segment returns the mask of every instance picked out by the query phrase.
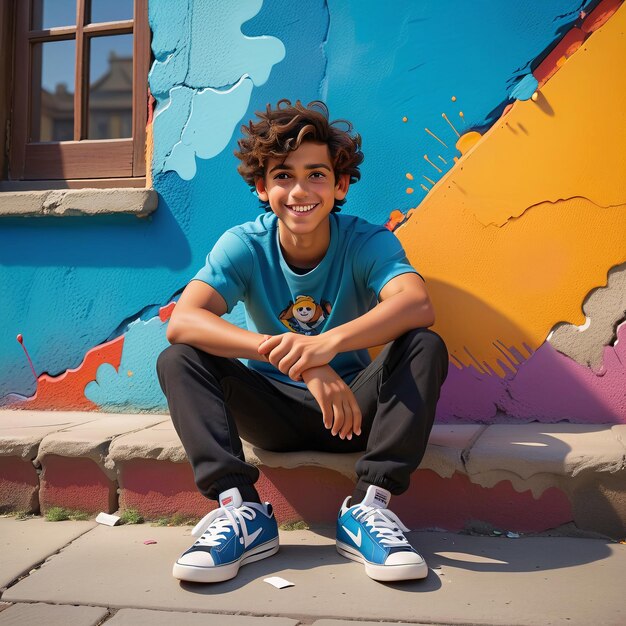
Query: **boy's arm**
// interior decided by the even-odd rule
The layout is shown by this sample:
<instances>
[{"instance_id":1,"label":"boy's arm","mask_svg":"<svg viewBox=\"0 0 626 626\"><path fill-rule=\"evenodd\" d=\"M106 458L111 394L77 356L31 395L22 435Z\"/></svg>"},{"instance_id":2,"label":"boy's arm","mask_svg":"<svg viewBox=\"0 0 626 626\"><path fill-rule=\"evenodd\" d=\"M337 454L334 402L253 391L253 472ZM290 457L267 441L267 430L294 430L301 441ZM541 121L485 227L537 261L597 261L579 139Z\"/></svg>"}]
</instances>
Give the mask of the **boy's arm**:
<instances>
[{"instance_id":1,"label":"boy's arm","mask_svg":"<svg viewBox=\"0 0 626 626\"><path fill-rule=\"evenodd\" d=\"M282 372L294 380L300 380L303 372L312 367L328 364L337 353L362 349L384 344L415 328L431 326L434 322L434 311L423 280L415 273L406 273L395 277L386 283L379 295L379 304L360 317L316 336L306 336L288 333L268 338L259 346L258 351Z\"/></svg>"},{"instance_id":2,"label":"boy's arm","mask_svg":"<svg viewBox=\"0 0 626 626\"><path fill-rule=\"evenodd\" d=\"M258 347L265 337L241 328L221 318L227 312L227 305L223 298L213 287L199 280L192 280L185 289L175 307L169 322L166 337L171 344L180 343L191 345L206 352L219 356L233 358L245 358L259 360L265 360L258 352Z\"/></svg>"}]
</instances>

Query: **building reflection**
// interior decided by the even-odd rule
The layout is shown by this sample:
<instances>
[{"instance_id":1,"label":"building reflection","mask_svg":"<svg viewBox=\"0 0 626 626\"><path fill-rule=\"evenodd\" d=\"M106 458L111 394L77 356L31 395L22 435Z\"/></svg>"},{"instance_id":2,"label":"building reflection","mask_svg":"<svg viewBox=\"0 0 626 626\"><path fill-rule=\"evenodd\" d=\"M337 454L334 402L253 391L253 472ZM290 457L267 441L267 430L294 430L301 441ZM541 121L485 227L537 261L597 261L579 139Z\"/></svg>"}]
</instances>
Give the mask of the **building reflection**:
<instances>
[{"instance_id":1,"label":"building reflection","mask_svg":"<svg viewBox=\"0 0 626 626\"><path fill-rule=\"evenodd\" d=\"M132 137L132 91L133 61L132 56L119 56L111 50L108 60L108 70L90 85L88 97L88 139L111 139ZM69 91L65 83L57 83L54 93L42 88L41 96L40 141L64 141L73 140L74 109L73 92Z\"/></svg>"}]
</instances>

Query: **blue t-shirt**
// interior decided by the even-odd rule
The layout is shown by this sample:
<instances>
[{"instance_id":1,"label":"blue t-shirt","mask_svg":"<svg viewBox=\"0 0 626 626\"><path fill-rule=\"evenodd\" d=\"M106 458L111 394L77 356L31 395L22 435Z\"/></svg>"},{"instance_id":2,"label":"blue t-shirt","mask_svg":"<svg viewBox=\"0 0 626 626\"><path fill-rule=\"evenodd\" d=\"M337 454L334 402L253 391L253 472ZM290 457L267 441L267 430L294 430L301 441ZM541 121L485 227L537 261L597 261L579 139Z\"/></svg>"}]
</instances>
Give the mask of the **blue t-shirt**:
<instances>
[{"instance_id":1,"label":"blue t-shirt","mask_svg":"<svg viewBox=\"0 0 626 626\"><path fill-rule=\"evenodd\" d=\"M360 317L376 305L379 292L389 280L403 273L417 273L409 263L398 238L384 227L373 225L359 217L330 213L330 244L325 256L317 266L304 274L295 273L285 261L279 244L278 218L269 212L259 216L256 220L231 228L223 234L207 257L205 265L194 278L210 285L224 298L229 313L240 300L245 304L247 329L263 334L276 335L290 331L308 335L315 335ZM371 362L367 349L337 354L330 364L347 383ZM300 386L267 362L250 360L247 366L269 377Z\"/></svg>"}]
</instances>

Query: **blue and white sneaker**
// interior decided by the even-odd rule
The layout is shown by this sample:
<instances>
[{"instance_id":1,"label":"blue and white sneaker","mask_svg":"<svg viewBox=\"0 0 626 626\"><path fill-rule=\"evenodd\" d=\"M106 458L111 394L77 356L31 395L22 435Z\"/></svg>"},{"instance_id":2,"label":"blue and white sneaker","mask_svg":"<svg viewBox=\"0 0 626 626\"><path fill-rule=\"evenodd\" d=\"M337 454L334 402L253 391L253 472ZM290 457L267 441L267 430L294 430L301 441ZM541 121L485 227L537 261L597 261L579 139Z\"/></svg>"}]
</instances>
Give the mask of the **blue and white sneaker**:
<instances>
[{"instance_id":1,"label":"blue and white sneaker","mask_svg":"<svg viewBox=\"0 0 626 626\"><path fill-rule=\"evenodd\" d=\"M192 535L198 539L176 562L173 568L173 576L180 580L206 583L223 581L235 577L241 565L266 558L276 553L279 548L278 529L271 504L243 503L239 490L232 488L220 494L219 501L220 507L204 517L192 530Z\"/></svg>"},{"instance_id":2,"label":"blue and white sneaker","mask_svg":"<svg viewBox=\"0 0 626 626\"><path fill-rule=\"evenodd\" d=\"M337 537L336 544L338 552L346 558L364 563L366 574L376 581L395 581L425 578L429 572L424 560L410 544L402 532L409 532L396 515L387 508L391 495L389 491L376 486L370 485L362 502L349 508L350 497L346 498L341 508L337 523Z\"/></svg>"}]
</instances>

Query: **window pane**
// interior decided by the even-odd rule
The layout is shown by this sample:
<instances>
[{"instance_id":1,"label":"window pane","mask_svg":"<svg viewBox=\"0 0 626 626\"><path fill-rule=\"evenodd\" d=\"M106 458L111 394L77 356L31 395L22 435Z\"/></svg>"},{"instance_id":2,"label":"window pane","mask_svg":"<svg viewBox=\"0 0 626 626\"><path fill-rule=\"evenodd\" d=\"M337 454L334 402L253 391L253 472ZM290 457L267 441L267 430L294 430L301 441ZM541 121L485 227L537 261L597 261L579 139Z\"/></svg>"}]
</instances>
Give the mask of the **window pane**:
<instances>
[{"instance_id":1,"label":"window pane","mask_svg":"<svg viewBox=\"0 0 626 626\"><path fill-rule=\"evenodd\" d=\"M60 141L73 139L75 71L75 40L69 40L34 44L32 48L32 96L30 141Z\"/></svg>"},{"instance_id":2,"label":"window pane","mask_svg":"<svg viewBox=\"0 0 626 626\"><path fill-rule=\"evenodd\" d=\"M95 37L90 39L90 69L88 139L107 139L132 137L132 118L133 36L129 34L111 36Z\"/></svg>"},{"instance_id":3,"label":"window pane","mask_svg":"<svg viewBox=\"0 0 626 626\"><path fill-rule=\"evenodd\" d=\"M72 26L76 24L76 0L33 0L32 15L32 24L31 29L36 30L45 29L63 26Z\"/></svg>"},{"instance_id":4,"label":"window pane","mask_svg":"<svg viewBox=\"0 0 626 626\"><path fill-rule=\"evenodd\" d=\"M133 19L133 0L92 0L91 5L91 23L128 20Z\"/></svg>"}]
</instances>

